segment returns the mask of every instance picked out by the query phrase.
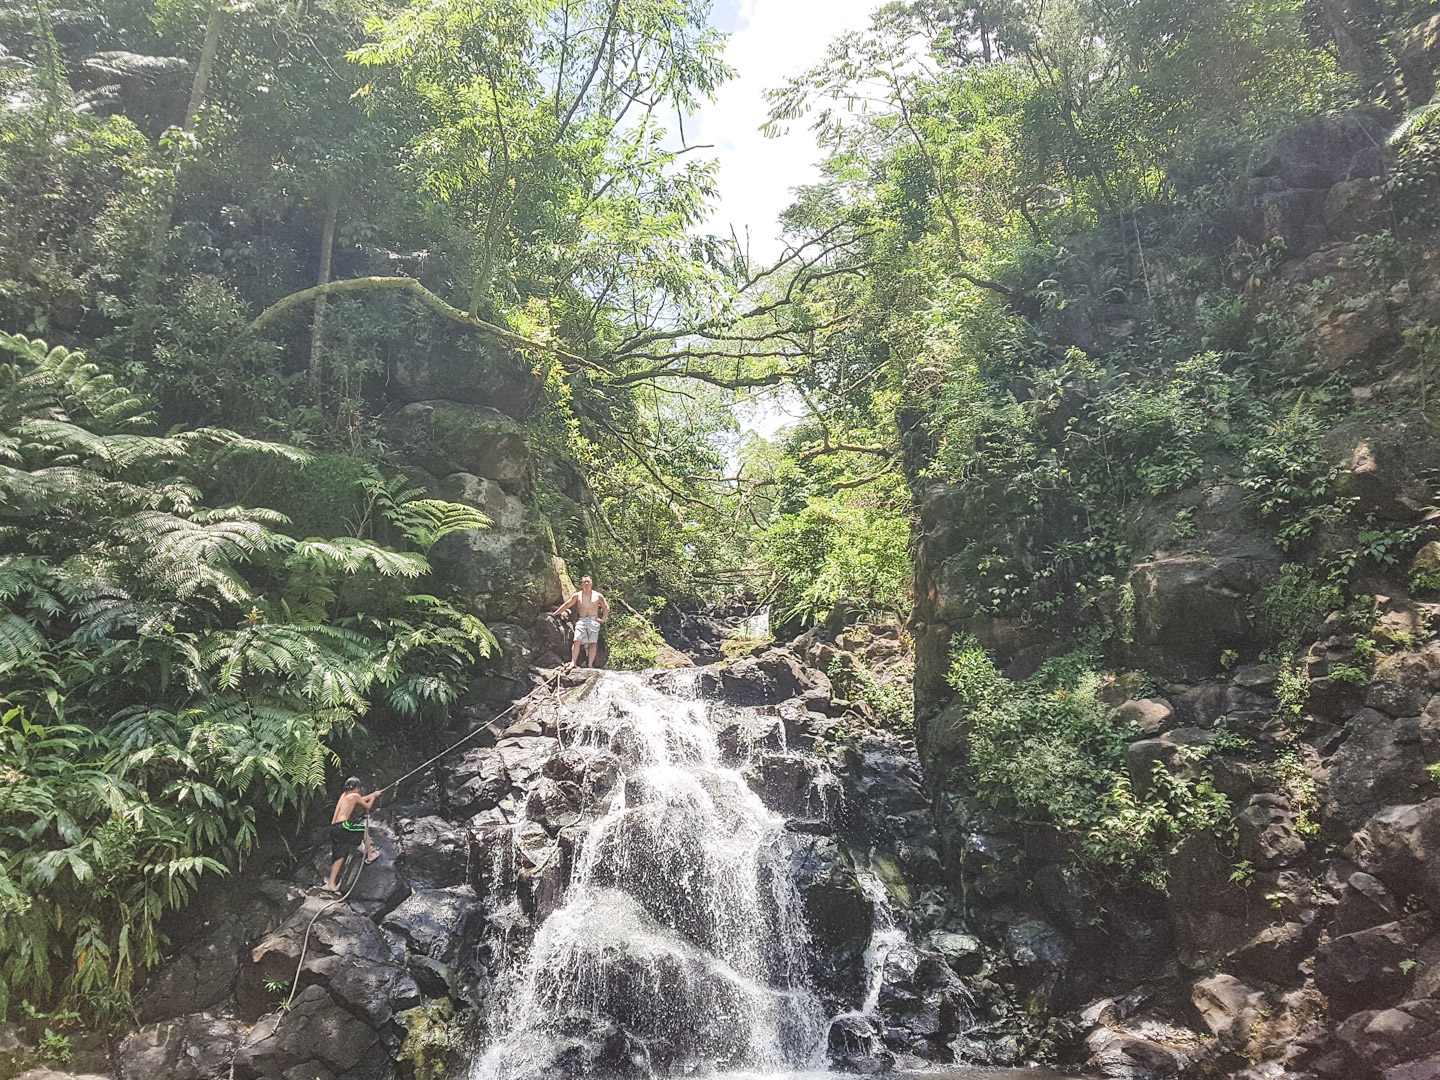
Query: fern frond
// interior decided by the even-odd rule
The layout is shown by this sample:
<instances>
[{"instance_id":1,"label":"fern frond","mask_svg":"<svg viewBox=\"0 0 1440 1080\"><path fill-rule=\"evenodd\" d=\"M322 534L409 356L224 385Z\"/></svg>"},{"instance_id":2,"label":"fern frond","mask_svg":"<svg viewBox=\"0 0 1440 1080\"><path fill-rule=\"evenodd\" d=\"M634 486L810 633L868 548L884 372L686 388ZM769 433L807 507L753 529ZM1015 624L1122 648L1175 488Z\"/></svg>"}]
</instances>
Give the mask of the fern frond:
<instances>
[{"instance_id":1,"label":"fern frond","mask_svg":"<svg viewBox=\"0 0 1440 1080\"><path fill-rule=\"evenodd\" d=\"M365 540L348 537L340 537L330 540L315 538L297 542L287 564L293 567L306 567L332 573L355 573L369 565L383 576L417 578L430 571L429 562L420 554L396 552Z\"/></svg>"}]
</instances>

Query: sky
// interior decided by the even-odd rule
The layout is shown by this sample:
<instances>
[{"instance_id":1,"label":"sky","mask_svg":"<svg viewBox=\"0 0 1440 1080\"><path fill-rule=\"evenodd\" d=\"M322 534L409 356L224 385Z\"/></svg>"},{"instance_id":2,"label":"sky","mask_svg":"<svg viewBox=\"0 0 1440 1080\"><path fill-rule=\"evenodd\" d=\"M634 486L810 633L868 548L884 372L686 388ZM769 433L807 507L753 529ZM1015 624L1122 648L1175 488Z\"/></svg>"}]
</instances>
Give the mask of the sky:
<instances>
[{"instance_id":1,"label":"sky","mask_svg":"<svg viewBox=\"0 0 1440 1080\"><path fill-rule=\"evenodd\" d=\"M732 226L742 241L748 236L751 256L762 264L782 252L777 217L790 204L792 188L817 181L820 153L804 120L791 125L790 133L771 140L759 132L768 112L763 93L818 62L831 39L848 30L863 28L880 0L717 0L711 17L714 25L730 34L724 58L737 74L720 89L715 100L686 120L686 141L692 144L713 144L712 154L720 160L719 199L706 230L726 235ZM744 419L765 437L797 418L783 401L773 401Z\"/></svg>"}]
</instances>

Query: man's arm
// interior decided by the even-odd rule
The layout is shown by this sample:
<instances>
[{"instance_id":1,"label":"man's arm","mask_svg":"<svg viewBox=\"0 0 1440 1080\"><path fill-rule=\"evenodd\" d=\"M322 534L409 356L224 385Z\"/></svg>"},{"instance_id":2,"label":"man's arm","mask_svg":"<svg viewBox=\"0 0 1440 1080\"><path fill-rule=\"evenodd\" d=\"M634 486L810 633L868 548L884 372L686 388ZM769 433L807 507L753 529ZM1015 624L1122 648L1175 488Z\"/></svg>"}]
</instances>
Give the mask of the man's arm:
<instances>
[{"instance_id":1,"label":"man's arm","mask_svg":"<svg viewBox=\"0 0 1440 1080\"><path fill-rule=\"evenodd\" d=\"M606 599L602 593L599 597L599 602L601 610L601 617L599 621L602 623L609 617L611 608L607 598Z\"/></svg>"},{"instance_id":2,"label":"man's arm","mask_svg":"<svg viewBox=\"0 0 1440 1080\"><path fill-rule=\"evenodd\" d=\"M382 793L384 789L379 789L366 796L358 796L357 800L367 811L373 808L375 802Z\"/></svg>"},{"instance_id":3,"label":"man's arm","mask_svg":"<svg viewBox=\"0 0 1440 1080\"><path fill-rule=\"evenodd\" d=\"M559 617L575 603L579 596L579 592L573 594L558 608L549 615L553 618Z\"/></svg>"}]
</instances>

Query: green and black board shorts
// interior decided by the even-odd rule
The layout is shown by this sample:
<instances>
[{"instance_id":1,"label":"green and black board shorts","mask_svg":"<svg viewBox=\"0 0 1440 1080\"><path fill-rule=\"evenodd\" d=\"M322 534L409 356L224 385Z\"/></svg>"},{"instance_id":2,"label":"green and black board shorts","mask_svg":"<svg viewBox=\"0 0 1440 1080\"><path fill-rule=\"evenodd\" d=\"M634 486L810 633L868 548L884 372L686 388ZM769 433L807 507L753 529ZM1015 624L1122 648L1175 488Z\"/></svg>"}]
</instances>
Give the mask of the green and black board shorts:
<instances>
[{"instance_id":1,"label":"green and black board shorts","mask_svg":"<svg viewBox=\"0 0 1440 1080\"><path fill-rule=\"evenodd\" d=\"M330 824L329 833L332 860L342 858L353 852L361 840L364 830L363 822L344 821Z\"/></svg>"}]
</instances>

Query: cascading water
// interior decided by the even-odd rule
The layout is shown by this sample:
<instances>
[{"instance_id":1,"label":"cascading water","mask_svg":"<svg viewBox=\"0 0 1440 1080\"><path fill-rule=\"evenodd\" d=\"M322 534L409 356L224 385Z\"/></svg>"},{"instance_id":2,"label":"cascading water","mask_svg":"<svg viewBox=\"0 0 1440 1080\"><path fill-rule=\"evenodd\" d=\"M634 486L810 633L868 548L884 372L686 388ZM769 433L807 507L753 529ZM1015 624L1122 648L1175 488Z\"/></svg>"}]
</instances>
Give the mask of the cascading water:
<instances>
[{"instance_id":1,"label":"cascading water","mask_svg":"<svg viewBox=\"0 0 1440 1080\"><path fill-rule=\"evenodd\" d=\"M501 983L490 1004L488 1043L472 1068L472 1080L518 1080L595 1072L686 1073L721 1071L777 1071L823 1064L827 1019L807 974L809 937L796 884L780 856L785 820L766 808L722 752L704 704L678 678L668 693L649 687L639 675L603 674L563 726L568 748L592 759L619 757L621 779L597 805L583 807L576 823L570 882L560 906L541 924L526 958Z\"/></svg>"}]
</instances>

